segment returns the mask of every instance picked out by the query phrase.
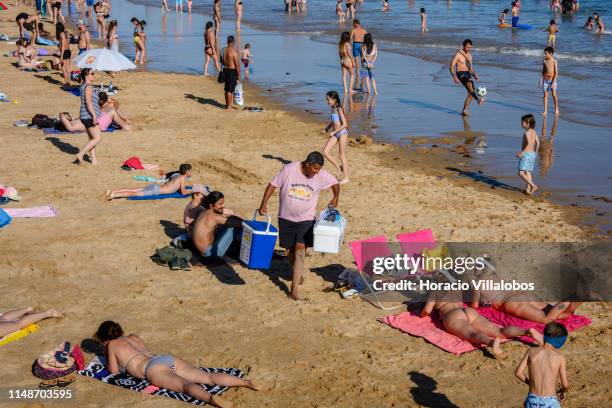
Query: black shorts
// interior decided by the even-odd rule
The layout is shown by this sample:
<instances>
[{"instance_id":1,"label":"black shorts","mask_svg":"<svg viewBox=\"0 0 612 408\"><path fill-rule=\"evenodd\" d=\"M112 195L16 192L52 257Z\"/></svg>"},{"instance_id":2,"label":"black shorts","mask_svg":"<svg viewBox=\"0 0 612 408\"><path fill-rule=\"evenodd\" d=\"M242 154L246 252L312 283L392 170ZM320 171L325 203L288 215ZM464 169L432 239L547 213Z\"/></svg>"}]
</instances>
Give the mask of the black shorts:
<instances>
[{"instance_id":1,"label":"black shorts","mask_svg":"<svg viewBox=\"0 0 612 408\"><path fill-rule=\"evenodd\" d=\"M296 243L300 243L305 244L306 247L312 247L314 239L313 229L315 224L315 220L309 221L294 222L285 219L279 218L279 242L280 246L286 249L290 249L295 247Z\"/></svg>"},{"instance_id":2,"label":"black shorts","mask_svg":"<svg viewBox=\"0 0 612 408\"><path fill-rule=\"evenodd\" d=\"M70 60L71 58L71 50L67 50L69 49L65 50L64 51L62 57L63 60Z\"/></svg>"},{"instance_id":3,"label":"black shorts","mask_svg":"<svg viewBox=\"0 0 612 408\"><path fill-rule=\"evenodd\" d=\"M61 2L57 2L52 4L52 8L62 9L61 8L62 3Z\"/></svg>"},{"instance_id":4,"label":"black shorts","mask_svg":"<svg viewBox=\"0 0 612 408\"><path fill-rule=\"evenodd\" d=\"M95 126L93 123L93 119L82 119L81 117L80 121L82 122L86 129L93 128L91 127L99 126L96 124Z\"/></svg>"},{"instance_id":5,"label":"black shorts","mask_svg":"<svg viewBox=\"0 0 612 408\"><path fill-rule=\"evenodd\" d=\"M223 70L225 78L225 86L224 88L225 92L234 93L235 89L237 85L238 77L238 73L236 69L233 69L223 68Z\"/></svg>"},{"instance_id":6,"label":"black shorts","mask_svg":"<svg viewBox=\"0 0 612 408\"><path fill-rule=\"evenodd\" d=\"M462 84L467 87L467 83L471 82L471 76L470 72L466 71L457 71L457 77Z\"/></svg>"}]
</instances>

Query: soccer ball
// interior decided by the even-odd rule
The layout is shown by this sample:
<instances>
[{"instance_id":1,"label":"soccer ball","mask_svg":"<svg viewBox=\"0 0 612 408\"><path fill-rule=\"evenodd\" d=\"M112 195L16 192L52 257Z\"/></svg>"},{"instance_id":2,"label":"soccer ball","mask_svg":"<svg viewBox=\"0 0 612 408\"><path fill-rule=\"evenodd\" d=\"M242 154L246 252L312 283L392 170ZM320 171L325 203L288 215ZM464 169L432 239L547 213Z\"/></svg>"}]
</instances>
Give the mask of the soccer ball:
<instances>
[{"instance_id":1,"label":"soccer ball","mask_svg":"<svg viewBox=\"0 0 612 408\"><path fill-rule=\"evenodd\" d=\"M479 97L483 97L486 96L487 92L486 88L482 86L481 86L477 88L476 93Z\"/></svg>"}]
</instances>

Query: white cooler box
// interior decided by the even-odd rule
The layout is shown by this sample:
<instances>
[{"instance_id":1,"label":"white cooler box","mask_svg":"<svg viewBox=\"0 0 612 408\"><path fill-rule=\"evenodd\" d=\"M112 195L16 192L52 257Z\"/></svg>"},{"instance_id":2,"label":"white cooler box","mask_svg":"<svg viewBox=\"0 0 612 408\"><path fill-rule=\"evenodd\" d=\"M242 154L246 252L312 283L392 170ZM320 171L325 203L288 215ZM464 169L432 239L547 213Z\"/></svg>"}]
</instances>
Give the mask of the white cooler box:
<instances>
[{"instance_id":1,"label":"white cooler box","mask_svg":"<svg viewBox=\"0 0 612 408\"><path fill-rule=\"evenodd\" d=\"M329 253L340 253L340 247L343 241L345 223L344 220L338 220L334 222L331 222L323 220L318 220L314 227L314 250L318 252Z\"/></svg>"}]
</instances>

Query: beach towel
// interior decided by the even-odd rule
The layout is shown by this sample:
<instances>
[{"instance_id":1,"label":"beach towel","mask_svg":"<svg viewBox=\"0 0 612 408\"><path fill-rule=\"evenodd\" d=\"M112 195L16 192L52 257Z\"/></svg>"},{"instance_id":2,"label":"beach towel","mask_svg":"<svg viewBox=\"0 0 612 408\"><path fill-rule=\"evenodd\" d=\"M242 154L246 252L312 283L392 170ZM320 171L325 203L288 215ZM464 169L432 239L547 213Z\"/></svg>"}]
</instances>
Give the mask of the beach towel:
<instances>
[{"instance_id":1,"label":"beach towel","mask_svg":"<svg viewBox=\"0 0 612 408\"><path fill-rule=\"evenodd\" d=\"M105 383L148 394L163 396L196 405L206 405L204 401L195 399L189 395L157 387L152 385L145 379L138 379L133 377L127 373L113 375L109 374L108 370L99 357L95 357L84 370L78 371L78 374L96 379ZM234 368L208 368L198 367L203 371L210 373L224 373L238 377L243 378L245 374L241 370ZM202 385L210 394L219 395L228 389L228 387Z\"/></svg>"},{"instance_id":2,"label":"beach towel","mask_svg":"<svg viewBox=\"0 0 612 408\"><path fill-rule=\"evenodd\" d=\"M76 134L85 133L84 131L80 132L76 132L62 131L52 128L43 128L43 134L47 135L50 134ZM102 132L106 133L115 132L113 131L120 130L111 126Z\"/></svg>"},{"instance_id":3,"label":"beach towel","mask_svg":"<svg viewBox=\"0 0 612 408\"><path fill-rule=\"evenodd\" d=\"M28 325L29 326L0 338L0 346L2 346L27 336L39 330L39 326L35 324Z\"/></svg>"},{"instance_id":4,"label":"beach towel","mask_svg":"<svg viewBox=\"0 0 612 408\"><path fill-rule=\"evenodd\" d=\"M458 355L478 349L474 345L453 335L446 332L441 322L436 315L421 318L417 312L405 312L400 314L388 316L379 319L378 321L413 336L420 337L443 350Z\"/></svg>"},{"instance_id":5,"label":"beach towel","mask_svg":"<svg viewBox=\"0 0 612 408\"><path fill-rule=\"evenodd\" d=\"M167 182L167 178L158 178L150 176L136 175L132 177L134 180L147 182L152 183L163 183Z\"/></svg>"},{"instance_id":6,"label":"beach towel","mask_svg":"<svg viewBox=\"0 0 612 408\"><path fill-rule=\"evenodd\" d=\"M80 90L77 86L77 88L71 88L67 89L59 88L62 90L66 92L70 93L75 96L80 97Z\"/></svg>"},{"instance_id":7,"label":"beach towel","mask_svg":"<svg viewBox=\"0 0 612 408\"><path fill-rule=\"evenodd\" d=\"M175 193L166 194L162 194L153 196L136 196L128 197L127 200L157 200L169 198L186 198L190 197L190 194L180 194L179 192L175 192Z\"/></svg>"},{"instance_id":8,"label":"beach towel","mask_svg":"<svg viewBox=\"0 0 612 408\"><path fill-rule=\"evenodd\" d=\"M514 326L526 329L534 328L542 334L544 330L544 324L526 320L512 316L501 311L488 307L482 307L477 310L480 314L490 320L490 321L503 327ZM565 319L557 320L557 322L562 324L569 332L575 331L592 323L592 320L585 316L581 315L573 315ZM533 341L531 337L520 337L520 340L527 342L531 342Z\"/></svg>"},{"instance_id":9,"label":"beach towel","mask_svg":"<svg viewBox=\"0 0 612 408\"><path fill-rule=\"evenodd\" d=\"M54 217L58 215L57 209L50 205L46 206L43 206L27 208L8 208L4 210L10 216L14 218L39 218Z\"/></svg>"}]
</instances>

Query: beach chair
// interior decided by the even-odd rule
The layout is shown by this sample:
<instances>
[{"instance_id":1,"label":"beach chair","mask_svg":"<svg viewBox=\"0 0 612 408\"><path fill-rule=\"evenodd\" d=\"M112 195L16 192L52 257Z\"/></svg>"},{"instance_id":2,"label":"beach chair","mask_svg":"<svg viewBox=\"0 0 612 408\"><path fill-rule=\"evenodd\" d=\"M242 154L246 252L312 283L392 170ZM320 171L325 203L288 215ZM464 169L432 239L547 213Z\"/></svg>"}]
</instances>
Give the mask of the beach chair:
<instances>
[{"instance_id":1,"label":"beach chair","mask_svg":"<svg viewBox=\"0 0 612 408\"><path fill-rule=\"evenodd\" d=\"M437 249L437 243L431 229L426 229L407 233L401 233L396 236L403 252L411 256L420 256L423 252L428 250L432 251ZM443 274L451 283L456 282L456 280L450 273L450 272L444 269L437 269L437 271Z\"/></svg>"},{"instance_id":2,"label":"beach chair","mask_svg":"<svg viewBox=\"0 0 612 408\"><path fill-rule=\"evenodd\" d=\"M349 243L358 271L363 281L373 296L374 302L367 297L361 295L361 297L375 306L385 310L394 310L403 306L401 305L392 307L384 306L379 298L378 293L371 287L369 279L373 277L372 266L374 258L381 257L391 257L393 254L386 236L380 235L368 239L353 241Z\"/></svg>"}]
</instances>

